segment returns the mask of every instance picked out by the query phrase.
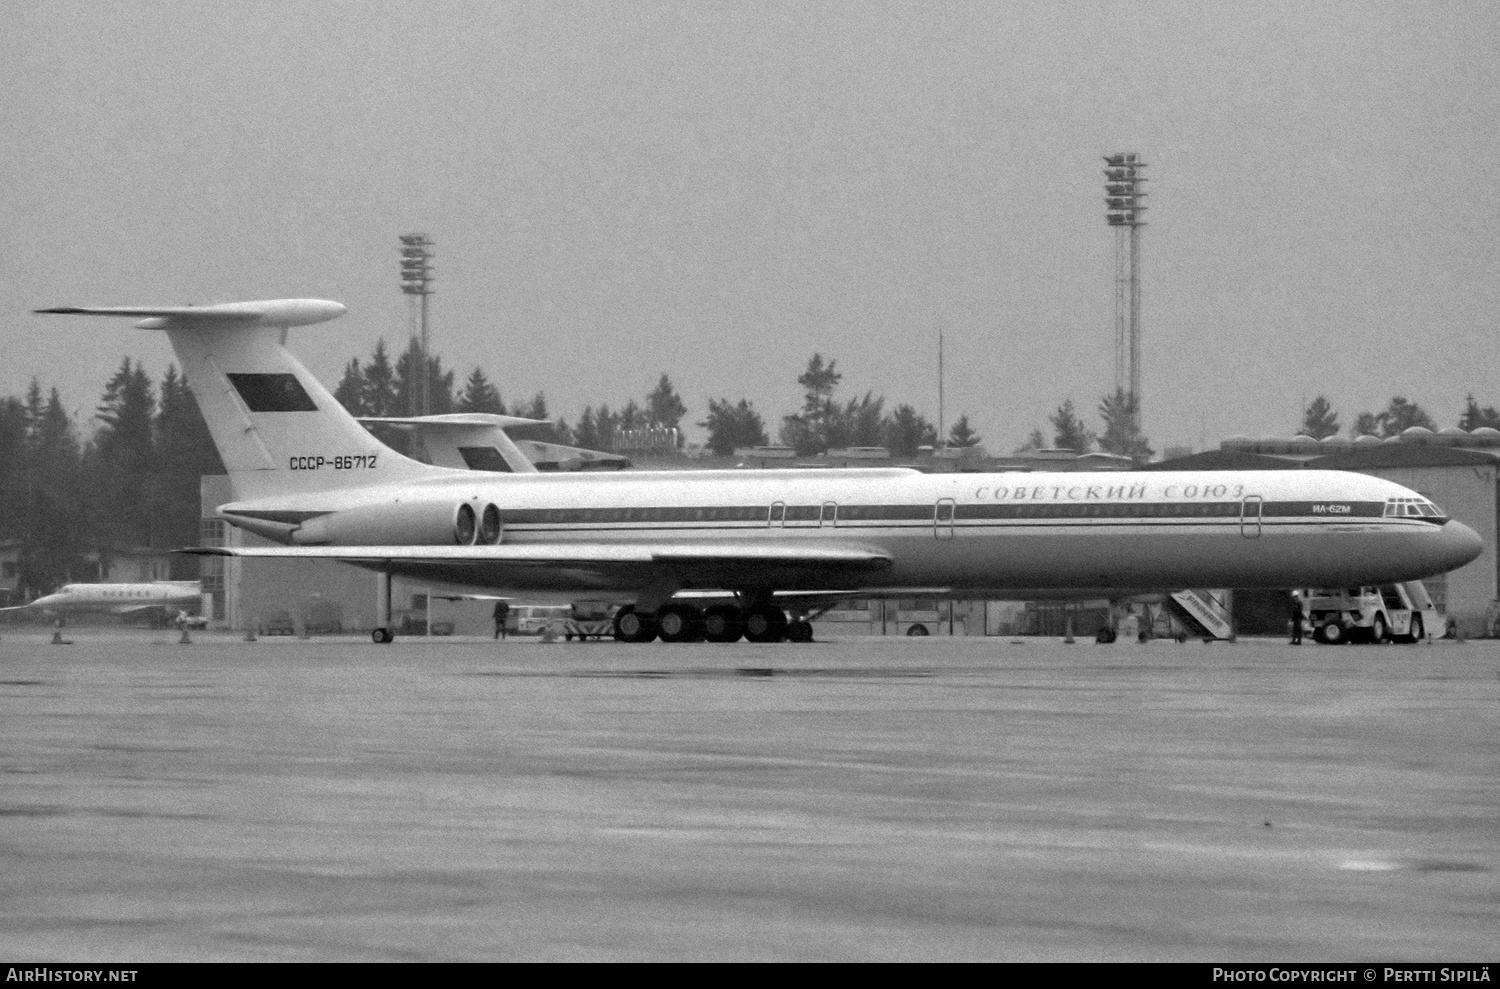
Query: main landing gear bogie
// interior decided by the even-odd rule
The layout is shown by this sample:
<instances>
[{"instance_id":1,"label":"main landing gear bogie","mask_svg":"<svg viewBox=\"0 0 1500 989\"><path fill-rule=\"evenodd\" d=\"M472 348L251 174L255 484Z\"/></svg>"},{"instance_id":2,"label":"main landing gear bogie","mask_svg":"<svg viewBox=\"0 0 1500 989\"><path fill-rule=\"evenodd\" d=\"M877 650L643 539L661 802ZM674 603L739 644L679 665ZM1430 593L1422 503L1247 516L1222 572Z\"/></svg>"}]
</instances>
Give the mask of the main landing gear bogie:
<instances>
[{"instance_id":1,"label":"main landing gear bogie","mask_svg":"<svg viewBox=\"0 0 1500 989\"><path fill-rule=\"evenodd\" d=\"M669 643L676 643L702 641L703 636L703 617L696 607L685 604L669 604L658 610L656 620L661 641Z\"/></svg>"},{"instance_id":2,"label":"main landing gear bogie","mask_svg":"<svg viewBox=\"0 0 1500 989\"><path fill-rule=\"evenodd\" d=\"M633 605L621 607L614 620L614 636L619 642L644 643L659 639L666 643L698 642L731 643L743 638L754 643L789 641L803 643L813 641L812 623L804 619L791 620L782 609L769 605L758 605L746 610L731 604L717 604L701 610L690 604L673 602L654 613L639 612Z\"/></svg>"},{"instance_id":3,"label":"main landing gear bogie","mask_svg":"<svg viewBox=\"0 0 1500 989\"><path fill-rule=\"evenodd\" d=\"M643 643L653 641L659 633L654 614L637 612L633 605L626 605L617 612L614 621L614 636L619 641L631 643Z\"/></svg>"},{"instance_id":4,"label":"main landing gear bogie","mask_svg":"<svg viewBox=\"0 0 1500 989\"><path fill-rule=\"evenodd\" d=\"M712 605L703 612L703 627L704 637L707 641L717 643L731 643L739 640L744 634L744 615L739 607L729 604Z\"/></svg>"}]
</instances>

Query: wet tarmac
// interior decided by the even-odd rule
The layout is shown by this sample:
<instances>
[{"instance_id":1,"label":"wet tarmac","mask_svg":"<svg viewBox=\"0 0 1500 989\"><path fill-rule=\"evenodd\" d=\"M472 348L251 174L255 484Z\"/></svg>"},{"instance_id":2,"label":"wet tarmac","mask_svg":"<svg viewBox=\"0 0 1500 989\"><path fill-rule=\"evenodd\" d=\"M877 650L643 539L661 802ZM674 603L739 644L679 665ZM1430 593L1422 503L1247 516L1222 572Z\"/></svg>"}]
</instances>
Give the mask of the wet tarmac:
<instances>
[{"instance_id":1,"label":"wet tarmac","mask_svg":"<svg viewBox=\"0 0 1500 989\"><path fill-rule=\"evenodd\" d=\"M579 644L476 640L264 640L254 643L202 634L78 630L60 647L42 629L0 629L0 957L8 961L320 960L1496 960L1500 941L1500 643L1295 648L1278 643L1065 645L1049 640L907 638L773 646Z\"/></svg>"}]
</instances>

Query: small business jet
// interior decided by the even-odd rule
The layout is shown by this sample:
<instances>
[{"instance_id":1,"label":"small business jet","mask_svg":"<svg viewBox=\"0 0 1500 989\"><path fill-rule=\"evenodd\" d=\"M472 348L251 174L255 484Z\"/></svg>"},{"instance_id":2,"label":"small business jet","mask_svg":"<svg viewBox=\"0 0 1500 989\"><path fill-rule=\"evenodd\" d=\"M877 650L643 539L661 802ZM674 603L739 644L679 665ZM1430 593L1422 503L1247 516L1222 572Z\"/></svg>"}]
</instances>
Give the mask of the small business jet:
<instances>
[{"instance_id":1,"label":"small business jet","mask_svg":"<svg viewBox=\"0 0 1500 989\"><path fill-rule=\"evenodd\" d=\"M376 642L391 642L390 576L497 590L564 593L635 601L615 615L616 635L625 641L773 641L800 637L809 601L938 595L1022 599L1053 597L1118 599L1188 587L1360 586L1420 579L1465 565L1481 553L1481 538L1412 490L1380 478L1339 471L925 474L911 469L497 473L424 464L394 453L363 428L285 347L288 329L340 317L346 307L323 300L282 300L193 307L55 308L38 312L136 317L138 327L166 331L230 475L235 501L218 507L220 517L277 545L196 548L200 554L341 560L379 574Z\"/></svg>"},{"instance_id":2,"label":"small business jet","mask_svg":"<svg viewBox=\"0 0 1500 989\"><path fill-rule=\"evenodd\" d=\"M6 612L29 610L39 611L62 618L75 613L110 613L124 615L158 609L169 616L175 613L178 624L196 623L196 616L189 615L186 609L199 605L202 597L199 581L158 581L146 583L69 583L52 593L22 605L0 609Z\"/></svg>"}]
</instances>

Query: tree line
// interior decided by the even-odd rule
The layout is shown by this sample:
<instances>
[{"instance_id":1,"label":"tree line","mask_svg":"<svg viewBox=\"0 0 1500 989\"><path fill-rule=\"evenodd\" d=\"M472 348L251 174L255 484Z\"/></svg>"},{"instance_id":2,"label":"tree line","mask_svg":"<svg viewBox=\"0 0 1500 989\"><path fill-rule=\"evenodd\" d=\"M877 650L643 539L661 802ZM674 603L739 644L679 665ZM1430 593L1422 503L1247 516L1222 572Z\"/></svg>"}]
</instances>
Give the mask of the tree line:
<instances>
[{"instance_id":1,"label":"tree line","mask_svg":"<svg viewBox=\"0 0 1500 989\"><path fill-rule=\"evenodd\" d=\"M1398 436L1407 429L1418 426L1436 432L1438 427L1431 416L1419 405L1402 396L1392 397L1386 408L1378 412L1362 412L1357 414L1351 433L1353 437L1368 435L1383 439ZM1311 401L1305 409L1298 435L1306 435L1319 440L1338 435L1341 430L1338 414L1325 396L1319 395ZM1500 428L1500 412L1491 406L1480 407L1471 392L1455 425L1468 432L1481 427Z\"/></svg>"},{"instance_id":2,"label":"tree line","mask_svg":"<svg viewBox=\"0 0 1500 989\"><path fill-rule=\"evenodd\" d=\"M481 368L475 366L460 392L454 394L454 373L443 369L440 357L429 354L427 372L430 413L483 412L547 420L546 428L513 430L516 435L610 452L621 450L642 429L677 430L677 445L682 445L681 423L689 410L665 371L654 389L640 401L632 399L616 410L603 403L586 406L572 426L563 417L551 418L543 392L509 406ZM856 446L885 446L897 457L915 456L919 447L937 445L937 428L909 404L898 404L887 412L885 399L870 392L841 402L833 396L843 378L834 361L815 353L797 380L806 392L802 409L781 419L778 440L805 456L837 448ZM351 358L333 395L353 414L362 418L418 415L422 358L416 341L393 363L382 339L366 362ZM706 418L696 423L708 431L707 447L717 455L730 455L737 448L769 445L770 440L765 420L748 399L710 398ZM980 443L965 414L955 422L947 438L948 446L967 447ZM404 434L384 430L374 429L389 444L406 453Z\"/></svg>"},{"instance_id":3,"label":"tree line","mask_svg":"<svg viewBox=\"0 0 1500 989\"><path fill-rule=\"evenodd\" d=\"M1097 449L1107 453L1127 457L1137 464L1147 463L1154 454L1147 438L1141 435L1138 397L1122 389L1117 389L1114 393L1103 398L1097 408L1103 427L1102 432L1095 432L1085 424L1070 398L1065 400L1048 419L1053 428L1051 448L1069 450L1080 454L1092 452ZM1046 436L1040 428L1033 430L1026 442L1015 452L1020 453L1049 447Z\"/></svg>"},{"instance_id":4,"label":"tree line","mask_svg":"<svg viewBox=\"0 0 1500 989\"><path fill-rule=\"evenodd\" d=\"M95 580L121 549L169 550L199 543L200 477L224 472L189 386L173 365L157 384L127 357L107 383L91 421L98 425L85 437L53 386L44 399L42 385L34 378L24 398L0 399L0 497L7 509L0 517L0 541L17 552L17 588L26 600L72 580ZM196 577L197 561L183 556L174 562L174 577Z\"/></svg>"}]
</instances>

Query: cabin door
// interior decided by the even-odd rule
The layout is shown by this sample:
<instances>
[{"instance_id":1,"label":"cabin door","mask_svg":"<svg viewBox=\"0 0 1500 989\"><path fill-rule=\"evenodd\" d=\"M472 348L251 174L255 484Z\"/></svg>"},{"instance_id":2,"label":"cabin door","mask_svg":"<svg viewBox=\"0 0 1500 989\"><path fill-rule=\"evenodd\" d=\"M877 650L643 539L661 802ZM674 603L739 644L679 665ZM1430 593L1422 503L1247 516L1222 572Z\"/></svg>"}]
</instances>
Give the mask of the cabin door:
<instances>
[{"instance_id":1,"label":"cabin door","mask_svg":"<svg viewBox=\"0 0 1500 989\"><path fill-rule=\"evenodd\" d=\"M775 528L784 527L785 521L785 513L786 507L784 502L777 501L771 504L768 516L768 526Z\"/></svg>"},{"instance_id":2,"label":"cabin door","mask_svg":"<svg viewBox=\"0 0 1500 989\"><path fill-rule=\"evenodd\" d=\"M820 525L826 527L835 527L837 524L837 504L831 501L823 503L821 512Z\"/></svg>"},{"instance_id":3,"label":"cabin door","mask_svg":"<svg viewBox=\"0 0 1500 989\"><path fill-rule=\"evenodd\" d=\"M1259 538L1261 534L1262 520L1262 507L1263 501L1260 496L1248 496L1242 502L1240 519L1241 533L1244 538Z\"/></svg>"},{"instance_id":4,"label":"cabin door","mask_svg":"<svg viewBox=\"0 0 1500 989\"><path fill-rule=\"evenodd\" d=\"M954 534L954 527L955 505L954 499L945 498L940 500L935 504L934 521L934 532L937 539L943 540L952 539Z\"/></svg>"}]
</instances>

